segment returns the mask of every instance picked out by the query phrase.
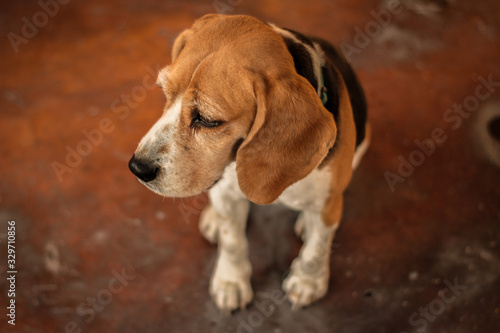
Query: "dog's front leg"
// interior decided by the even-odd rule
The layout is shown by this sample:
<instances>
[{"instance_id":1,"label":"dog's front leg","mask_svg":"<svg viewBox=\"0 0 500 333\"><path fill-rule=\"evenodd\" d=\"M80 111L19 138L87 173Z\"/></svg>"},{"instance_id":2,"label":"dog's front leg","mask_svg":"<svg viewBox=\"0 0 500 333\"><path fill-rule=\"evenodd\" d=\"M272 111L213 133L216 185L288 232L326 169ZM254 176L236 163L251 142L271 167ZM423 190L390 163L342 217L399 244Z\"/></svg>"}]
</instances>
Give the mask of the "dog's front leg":
<instances>
[{"instance_id":1,"label":"dog's front leg","mask_svg":"<svg viewBox=\"0 0 500 333\"><path fill-rule=\"evenodd\" d=\"M239 308L243 308L254 298L250 283L251 267L248 257L248 244L245 233L246 224L250 203L244 196L237 196L224 188L224 184L217 184L217 187L210 191L210 198L211 204L203 211L200 227L210 231L209 240L218 241L218 251L216 263L210 283L210 293L214 301L223 313L228 313Z\"/></svg>"},{"instance_id":2,"label":"dog's front leg","mask_svg":"<svg viewBox=\"0 0 500 333\"><path fill-rule=\"evenodd\" d=\"M296 231L300 233L304 242L299 255L292 263L290 273L283 283L283 288L287 295L287 297L292 304L292 309L297 309L308 305L324 296L327 292L330 273L330 257L332 242L336 230L339 224L328 225L324 223L321 212L305 210L300 214ZM341 198L338 198L338 206L342 204Z\"/></svg>"}]
</instances>

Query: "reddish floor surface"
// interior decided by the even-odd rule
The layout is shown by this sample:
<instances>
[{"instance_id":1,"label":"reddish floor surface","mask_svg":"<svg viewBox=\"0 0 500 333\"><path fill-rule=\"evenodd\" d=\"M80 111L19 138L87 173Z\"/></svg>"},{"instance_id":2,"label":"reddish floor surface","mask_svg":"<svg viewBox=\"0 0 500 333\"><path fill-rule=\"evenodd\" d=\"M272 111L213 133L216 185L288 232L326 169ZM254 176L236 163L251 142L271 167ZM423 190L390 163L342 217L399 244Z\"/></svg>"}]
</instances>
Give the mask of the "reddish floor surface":
<instances>
[{"instance_id":1,"label":"reddish floor surface","mask_svg":"<svg viewBox=\"0 0 500 333\"><path fill-rule=\"evenodd\" d=\"M34 0L0 3L1 44L0 123L0 162L1 308L0 332L19 332L403 332L500 332L500 193L498 129L487 130L488 118L500 114L500 2L493 0L475 2L463 0L407 1L395 15L385 10L390 2L382 0L240 1L67 1L56 8L53 1L41 1L52 4L50 18ZM279 207L252 207L248 230L254 274L251 281L257 298L250 307L229 317L220 316L207 294L208 282L217 249L205 241L196 229L199 212L206 203L206 195L184 200L162 199L139 184L126 167L138 141L161 113L163 98L159 89L149 87L158 68L169 63L172 40L196 18L219 9L230 13L247 14L307 33L316 34L343 45L366 90L374 133L372 145L347 192L343 223L336 236L331 263L332 277L328 296L308 309L292 312L287 302L270 303L271 294L280 296L280 283L300 245L292 230L295 213ZM15 327L8 324L4 311L9 303L7 273L7 221L16 221ZM427 151L419 153L420 142L428 143ZM454 107L464 106L461 114L448 111ZM493 81L487 88L477 88L485 80ZM55 161L65 168L55 172Z\"/></svg>"}]
</instances>

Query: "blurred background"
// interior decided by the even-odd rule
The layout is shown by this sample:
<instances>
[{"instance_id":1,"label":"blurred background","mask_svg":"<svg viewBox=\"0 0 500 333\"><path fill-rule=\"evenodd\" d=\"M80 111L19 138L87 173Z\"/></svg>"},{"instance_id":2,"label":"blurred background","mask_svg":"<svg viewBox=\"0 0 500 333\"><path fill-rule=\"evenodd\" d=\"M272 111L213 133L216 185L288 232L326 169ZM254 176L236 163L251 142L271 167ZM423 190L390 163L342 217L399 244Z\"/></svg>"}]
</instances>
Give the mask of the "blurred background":
<instances>
[{"instance_id":1,"label":"blurred background","mask_svg":"<svg viewBox=\"0 0 500 333\"><path fill-rule=\"evenodd\" d=\"M1 307L0 332L383 332L500 332L500 47L500 2L493 0L474 1L460 0L249 0L131 1L26 0L0 3L1 51L0 112L0 267ZM162 198L142 187L126 166L140 139L161 114L165 97L154 84L158 69L169 63L173 39L205 13L245 14L308 34L317 35L338 44L355 69L367 94L373 141L346 194L344 219L332 245L330 293L308 309L292 312L280 290L281 283L301 244L292 232L296 213L281 207L252 206L248 228L255 300L247 309L224 318L208 297L208 284L217 249L206 242L198 231L198 216L208 200L205 194L184 200ZM15 229L15 262L8 262L8 229ZM11 325L8 306L15 300L15 326Z\"/></svg>"}]
</instances>

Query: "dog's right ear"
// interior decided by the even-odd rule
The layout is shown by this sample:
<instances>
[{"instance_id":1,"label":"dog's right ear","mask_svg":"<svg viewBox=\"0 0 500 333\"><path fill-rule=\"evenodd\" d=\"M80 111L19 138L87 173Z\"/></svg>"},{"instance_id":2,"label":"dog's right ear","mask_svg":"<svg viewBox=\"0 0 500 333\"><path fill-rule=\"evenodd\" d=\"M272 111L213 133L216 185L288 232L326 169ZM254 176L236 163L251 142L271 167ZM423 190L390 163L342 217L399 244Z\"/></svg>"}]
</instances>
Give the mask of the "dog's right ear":
<instances>
[{"instance_id":1,"label":"dog's right ear","mask_svg":"<svg viewBox=\"0 0 500 333\"><path fill-rule=\"evenodd\" d=\"M208 22L218 18L222 15L212 14L207 14L202 17L194 22L192 28L184 30L176 39L173 46L172 51L172 62L174 62L184 48L187 42L193 35L197 31L201 28Z\"/></svg>"}]
</instances>

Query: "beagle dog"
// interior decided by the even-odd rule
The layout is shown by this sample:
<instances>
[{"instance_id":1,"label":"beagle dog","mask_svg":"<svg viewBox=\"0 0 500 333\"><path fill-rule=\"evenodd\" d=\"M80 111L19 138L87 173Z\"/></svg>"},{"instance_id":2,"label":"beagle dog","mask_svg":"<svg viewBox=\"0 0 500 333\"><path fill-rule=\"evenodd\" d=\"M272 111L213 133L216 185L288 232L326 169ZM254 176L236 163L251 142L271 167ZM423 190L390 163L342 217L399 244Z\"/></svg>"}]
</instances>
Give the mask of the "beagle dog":
<instances>
[{"instance_id":1,"label":"beagle dog","mask_svg":"<svg viewBox=\"0 0 500 333\"><path fill-rule=\"evenodd\" d=\"M330 246L342 215L343 193L351 179L352 173L368 145L369 132L364 93L353 71L341 54L325 40L308 36L245 16L206 15L180 34L173 44L172 64L160 70L157 81L167 98L163 115L143 138L129 163L129 168L147 188L165 197L188 197L208 190L210 202L200 216L200 230L209 241L218 243L218 254L210 285L210 294L219 309L226 313L246 306L254 298L250 282L251 268L245 231L250 201L260 205L279 203L301 212L294 228L304 243L282 286L294 309L309 305L326 294L329 280Z\"/></svg>"}]
</instances>

